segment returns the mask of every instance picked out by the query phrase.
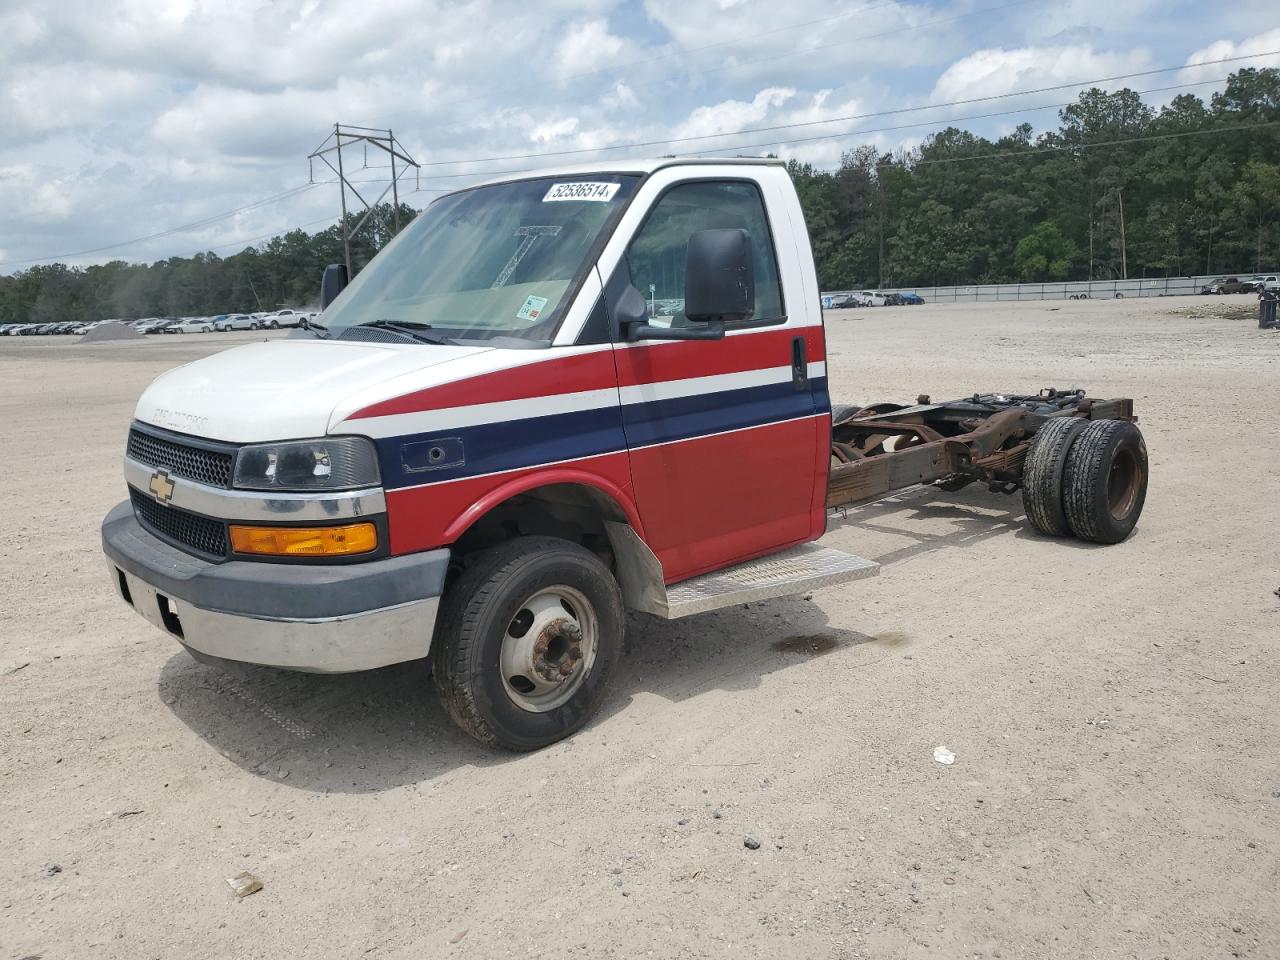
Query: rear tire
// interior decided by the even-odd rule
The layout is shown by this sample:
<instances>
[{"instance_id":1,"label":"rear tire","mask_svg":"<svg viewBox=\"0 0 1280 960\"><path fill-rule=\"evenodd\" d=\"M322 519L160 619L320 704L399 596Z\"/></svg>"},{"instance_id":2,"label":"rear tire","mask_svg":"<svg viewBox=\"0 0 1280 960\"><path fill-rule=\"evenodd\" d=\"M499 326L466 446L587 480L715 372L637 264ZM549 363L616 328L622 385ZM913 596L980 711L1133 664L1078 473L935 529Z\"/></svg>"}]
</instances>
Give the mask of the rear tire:
<instances>
[{"instance_id":1,"label":"rear tire","mask_svg":"<svg viewBox=\"0 0 1280 960\"><path fill-rule=\"evenodd\" d=\"M848 404L833 404L831 408L831 416L833 424L838 424L859 411L864 408L858 405Z\"/></svg>"},{"instance_id":2,"label":"rear tire","mask_svg":"<svg viewBox=\"0 0 1280 960\"><path fill-rule=\"evenodd\" d=\"M1092 421L1075 441L1068 455L1063 478L1065 511L1070 528L1076 537L1084 541L1111 544L1120 542L1128 537L1136 525L1144 506L1149 474L1147 450L1140 429L1130 421Z\"/></svg>"},{"instance_id":3,"label":"rear tire","mask_svg":"<svg viewBox=\"0 0 1280 960\"><path fill-rule=\"evenodd\" d=\"M1089 421L1074 417L1062 417L1047 420L1034 437L1024 464L1022 484L1023 502L1028 521L1035 529L1049 536L1063 537L1071 535L1064 504L1064 469L1072 446L1081 433L1089 426Z\"/></svg>"},{"instance_id":4,"label":"rear tire","mask_svg":"<svg viewBox=\"0 0 1280 960\"><path fill-rule=\"evenodd\" d=\"M434 683L443 705L459 727L478 741L516 751L535 751L573 734L587 723L602 701L623 652L624 614L620 590L610 571L596 555L575 543L551 537L517 537L482 553L448 590L442 604L432 650Z\"/></svg>"}]
</instances>

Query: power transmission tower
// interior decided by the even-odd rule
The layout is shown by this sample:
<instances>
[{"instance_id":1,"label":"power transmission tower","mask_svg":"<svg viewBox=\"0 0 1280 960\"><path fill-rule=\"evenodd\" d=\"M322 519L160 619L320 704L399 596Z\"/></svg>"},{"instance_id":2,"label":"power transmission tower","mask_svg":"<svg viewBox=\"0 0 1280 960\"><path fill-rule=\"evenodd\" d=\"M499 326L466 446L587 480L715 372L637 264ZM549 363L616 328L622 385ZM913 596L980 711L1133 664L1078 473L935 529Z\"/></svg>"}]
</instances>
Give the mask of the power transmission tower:
<instances>
[{"instance_id":1,"label":"power transmission tower","mask_svg":"<svg viewBox=\"0 0 1280 960\"><path fill-rule=\"evenodd\" d=\"M413 168L416 188L421 166L406 153L396 139L391 129L371 128L335 123L333 132L308 157L311 182L314 182L314 162L318 159L327 165L339 178L345 262L349 276L353 276L350 245L351 235L356 234L388 194L392 194L393 225L382 221L393 237L400 230L399 179ZM371 205L347 176L348 165L344 161L343 150L363 143L366 169L369 145L384 151L390 159L390 183ZM348 190L363 205L365 211L353 228L349 222L347 196ZM330 159L331 154L336 161L336 167ZM402 165L397 170L397 159Z\"/></svg>"}]
</instances>

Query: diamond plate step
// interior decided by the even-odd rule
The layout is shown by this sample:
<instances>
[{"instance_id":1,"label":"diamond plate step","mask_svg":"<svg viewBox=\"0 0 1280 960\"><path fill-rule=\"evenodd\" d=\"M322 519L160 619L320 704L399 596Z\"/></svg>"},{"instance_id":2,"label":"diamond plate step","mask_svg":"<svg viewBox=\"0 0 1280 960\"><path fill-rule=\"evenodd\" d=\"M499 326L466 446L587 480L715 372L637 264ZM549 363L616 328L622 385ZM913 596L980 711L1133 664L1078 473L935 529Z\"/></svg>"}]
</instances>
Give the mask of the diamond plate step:
<instances>
[{"instance_id":1,"label":"diamond plate step","mask_svg":"<svg viewBox=\"0 0 1280 960\"><path fill-rule=\"evenodd\" d=\"M805 592L817 588L878 575L880 568L878 563L834 549L809 543L673 585L667 591L667 618L673 619L735 605Z\"/></svg>"}]
</instances>

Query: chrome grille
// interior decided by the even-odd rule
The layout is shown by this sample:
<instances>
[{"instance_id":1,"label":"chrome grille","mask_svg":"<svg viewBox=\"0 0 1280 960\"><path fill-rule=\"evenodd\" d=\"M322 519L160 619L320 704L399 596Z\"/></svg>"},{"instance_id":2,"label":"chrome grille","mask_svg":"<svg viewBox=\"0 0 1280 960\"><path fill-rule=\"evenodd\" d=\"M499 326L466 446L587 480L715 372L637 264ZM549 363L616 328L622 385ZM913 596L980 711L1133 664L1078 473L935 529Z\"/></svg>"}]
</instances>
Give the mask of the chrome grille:
<instances>
[{"instance_id":1,"label":"chrome grille","mask_svg":"<svg viewBox=\"0 0 1280 960\"><path fill-rule=\"evenodd\" d=\"M228 541L225 523L204 517L176 508L162 505L136 489L130 488L130 495L136 516L143 526L167 541L214 558L225 558L228 551Z\"/></svg>"},{"instance_id":2,"label":"chrome grille","mask_svg":"<svg viewBox=\"0 0 1280 960\"><path fill-rule=\"evenodd\" d=\"M229 452L206 449L185 444L145 433L135 428L130 430L127 447L128 457L151 467L165 470L173 475L211 486L227 488L231 485L233 455Z\"/></svg>"}]
</instances>

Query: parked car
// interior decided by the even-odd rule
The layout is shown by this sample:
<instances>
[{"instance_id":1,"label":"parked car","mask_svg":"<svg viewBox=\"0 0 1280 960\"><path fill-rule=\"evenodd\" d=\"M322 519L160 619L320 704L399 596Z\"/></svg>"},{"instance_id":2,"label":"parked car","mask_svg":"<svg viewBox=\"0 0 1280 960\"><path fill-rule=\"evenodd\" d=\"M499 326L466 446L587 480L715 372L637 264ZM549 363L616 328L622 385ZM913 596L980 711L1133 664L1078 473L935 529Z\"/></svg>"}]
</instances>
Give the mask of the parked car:
<instances>
[{"instance_id":1,"label":"parked car","mask_svg":"<svg viewBox=\"0 0 1280 960\"><path fill-rule=\"evenodd\" d=\"M837 294L830 297L830 305L832 309L846 309L861 306L860 298L854 294Z\"/></svg>"},{"instance_id":2,"label":"parked car","mask_svg":"<svg viewBox=\"0 0 1280 960\"><path fill-rule=\"evenodd\" d=\"M214 331L213 318L205 317L190 317L181 320L171 328L165 329L166 333L184 334L189 333L209 333Z\"/></svg>"},{"instance_id":3,"label":"parked car","mask_svg":"<svg viewBox=\"0 0 1280 960\"><path fill-rule=\"evenodd\" d=\"M1280 289L1280 275L1274 274L1266 274L1252 277L1249 281L1252 291L1260 293L1263 289L1270 290Z\"/></svg>"},{"instance_id":4,"label":"parked car","mask_svg":"<svg viewBox=\"0 0 1280 960\"><path fill-rule=\"evenodd\" d=\"M240 314L231 314L220 320L215 321L214 327L217 332L224 332L234 330L255 330L260 329L262 325L261 320L250 315Z\"/></svg>"},{"instance_id":5,"label":"parked car","mask_svg":"<svg viewBox=\"0 0 1280 960\"><path fill-rule=\"evenodd\" d=\"M1206 295L1217 295L1246 293L1255 289L1255 284L1250 281L1242 281L1236 277L1223 277L1211 281L1200 289L1200 293Z\"/></svg>"},{"instance_id":6,"label":"parked car","mask_svg":"<svg viewBox=\"0 0 1280 960\"><path fill-rule=\"evenodd\" d=\"M304 311L300 311L289 308L284 308L264 318L264 326L272 329L296 327L301 326L303 319L309 317Z\"/></svg>"},{"instance_id":7,"label":"parked car","mask_svg":"<svg viewBox=\"0 0 1280 960\"><path fill-rule=\"evenodd\" d=\"M921 305L925 303L925 299L917 294L908 292L898 294L901 303L905 305Z\"/></svg>"},{"instance_id":8,"label":"parked car","mask_svg":"<svg viewBox=\"0 0 1280 960\"><path fill-rule=\"evenodd\" d=\"M862 306L886 306L886 298L883 294L869 290L863 290L856 294Z\"/></svg>"}]
</instances>

